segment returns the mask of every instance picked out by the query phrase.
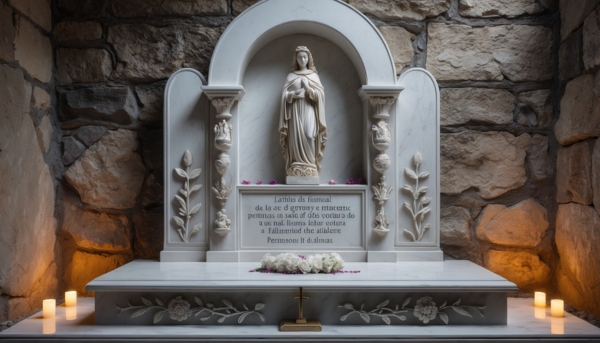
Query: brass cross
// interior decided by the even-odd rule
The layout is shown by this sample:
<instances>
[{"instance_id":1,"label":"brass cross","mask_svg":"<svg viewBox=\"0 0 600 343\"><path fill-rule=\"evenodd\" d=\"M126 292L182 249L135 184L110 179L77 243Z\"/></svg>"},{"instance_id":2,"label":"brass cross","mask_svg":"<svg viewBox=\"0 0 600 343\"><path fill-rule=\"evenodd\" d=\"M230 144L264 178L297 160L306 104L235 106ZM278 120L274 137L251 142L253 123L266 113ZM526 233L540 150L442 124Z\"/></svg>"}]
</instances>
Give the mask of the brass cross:
<instances>
[{"instance_id":1,"label":"brass cross","mask_svg":"<svg viewBox=\"0 0 600 343\"><path fill-rule=\"evenodd\" d=\"M307 297L303 296L303 289L301 286L299 289L299 293L300 292L298 297L294 297L294 299L299 299L299 316L296 320L296 323L300 323L303 324L307 323L306 317L305 319L303 316L303 299L309 299L309 297Z\"/></svg>"}]
</instances>

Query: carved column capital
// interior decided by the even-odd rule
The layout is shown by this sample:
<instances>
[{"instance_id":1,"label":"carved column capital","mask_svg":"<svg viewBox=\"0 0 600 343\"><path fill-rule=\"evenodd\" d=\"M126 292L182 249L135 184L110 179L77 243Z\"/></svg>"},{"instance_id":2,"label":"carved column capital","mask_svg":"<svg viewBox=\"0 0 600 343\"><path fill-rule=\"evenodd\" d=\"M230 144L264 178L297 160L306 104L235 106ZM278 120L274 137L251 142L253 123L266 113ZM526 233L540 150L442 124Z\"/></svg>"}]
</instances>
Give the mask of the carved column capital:
<instances>
[{"instance_id":1,"label":"carved column capital","mask_svg":"<svg viewBox=\"0 0 600 343\"><path fill-rule=\"evenodd\" d=\"M231 109L233 106L235 99L232 97L222 97L220 98L213 98L211 101L212 105L216 108L217 112L216 118L228 120L232 118Z\"/></svg>"},{"instance_id":2,"label":"carved column capital","mask_svg":"<svg viewBox=\"0 0 600 343\"><path fill-rule=\"evenodd\" d=\"M371 105L375 111L374 118L379 119L385 120L390 116L389 112L396 99L395 97L369 97L369 101Z\"/></svg>"}]
</instances>

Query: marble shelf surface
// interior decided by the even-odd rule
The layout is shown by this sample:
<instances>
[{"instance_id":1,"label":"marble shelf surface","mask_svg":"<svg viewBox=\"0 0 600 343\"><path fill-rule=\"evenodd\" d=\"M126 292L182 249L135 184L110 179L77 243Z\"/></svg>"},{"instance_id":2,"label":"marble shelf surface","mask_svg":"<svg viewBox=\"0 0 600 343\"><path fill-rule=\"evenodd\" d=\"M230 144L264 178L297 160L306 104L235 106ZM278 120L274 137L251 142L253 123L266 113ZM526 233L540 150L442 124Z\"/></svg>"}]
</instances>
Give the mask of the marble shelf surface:
<instances>
[{"instance_id":1,"label":"marble shelf surface","mask_svg":"<svg viewBox=\"0 0 600 343\"><path fill-rule=\"evenodd\" d=\"M578 318L566 313L564 318L550 318L550 309L537 308L533 307L533 299L508 298L508 325L486 326L405 325L339 326L324 326L322 332L280 332L277 326L211 325L159 326L111 326L94 325L94 298L79 298L76 310L76 319L66 320L67 311L75 309L58 306L56 319L43 319L40 312L8 329L0 333L0 341L38 342L46 340L83 340L100 341L117 340L122 341L152 339L152 341L195 340L255 340L280 341L351 340L364 340L373 342L394 339L426 341L444 340L461 341L506 341L567 342L579 341L600 342L600 329Z\"/></svg>"},{"instance_id":2,"label":"marble shelf surface","mask_svg":"<svg viewBox=\"0 0 600 343\"><path fill-rule=\"evenodd\" d=\"M347 263L345 271L360 271L356 273L339 273L335 275L313 274L283 275L285 274L249 272L251 270L260 267L260 263L220 263L180 262L174 263L143 260L136 260L91 281L87 286L87 291L159 291L163 290L178 291L216 290L223 291L240 289L258 291L288 290L304 287L308 290L338 291L359 290L385 290L408 291L420 290L437 291L461 291L504 292L517 291L517 285L469 261L452 260L440 262L366 263Z\"/></svg>"}]
</instances>

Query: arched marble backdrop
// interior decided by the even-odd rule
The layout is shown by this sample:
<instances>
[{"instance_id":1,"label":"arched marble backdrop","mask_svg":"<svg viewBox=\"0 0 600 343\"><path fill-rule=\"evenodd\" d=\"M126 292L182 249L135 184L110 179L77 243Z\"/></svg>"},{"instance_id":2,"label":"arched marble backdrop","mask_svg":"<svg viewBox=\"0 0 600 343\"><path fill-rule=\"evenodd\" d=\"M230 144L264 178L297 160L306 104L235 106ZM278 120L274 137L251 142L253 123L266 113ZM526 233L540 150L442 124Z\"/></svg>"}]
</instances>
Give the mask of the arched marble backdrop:
<instances>
[{"instance_id":1,"label":"arched marble backdrop","mask_svg":"<svg viewBox=\"0 0 600 343\"><path fill-rule=\"evenodd\" d=\"M333 179L344 184L347 178L366 177L366 171L363 165L363 142L365 119L362 114L362 103L357 93L361 85L356 69L344 52L330 41L313 35L299 34L282 37L269 43L259 50L250 62L244 76L243 83L246 93L239 105L240 145L240 180L248 180L254 184L258 179L266 183L274 178L279 183L285 183L285 162L281 154L278 129L280 98L281 90L291 67L295 48L301 45L307 46L312 53L318 73L325 90L325 101L328 138L321 170L319 175L321 185Z\"/></svg>"}]
</instances>

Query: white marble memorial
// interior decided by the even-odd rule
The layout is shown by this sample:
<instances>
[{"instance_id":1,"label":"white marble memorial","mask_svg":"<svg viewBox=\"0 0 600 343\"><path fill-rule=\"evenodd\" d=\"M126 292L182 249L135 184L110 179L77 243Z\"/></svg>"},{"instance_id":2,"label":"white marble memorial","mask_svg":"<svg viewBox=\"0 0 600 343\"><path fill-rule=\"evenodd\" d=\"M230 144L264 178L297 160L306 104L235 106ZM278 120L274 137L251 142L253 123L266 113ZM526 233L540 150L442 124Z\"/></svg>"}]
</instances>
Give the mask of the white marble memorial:
<instances>
[{"instance_id":1,"label":"white marble memorial","mask_svg":"<svg viewBox=\"0 0 600 343\"><path fill-rule=\"evenodd\" d=\"M134 261L88 283L87 290L95 293L95 322L99 325L271 325L297 317L296 324L307 324L294 297L300 296L304 313L315 327L396 325L505 326L508 320L507 293L518 289L512 283L468 261L444 261L440 245L440 171L439 90L433 75L416 67L397 77L393 59L381 34L369 19L343 1L333 0L262 0L240 15L225 29L213 53L207 80L195 70L181 69L170 77L165 92L165 240L160 262ZM257 272L263 256L290 253L309 256L301 272L331 271L342 264L344 273L284 274ZM336 262L323 260L323 267L306 267L311 255L336 252ZM277 271L290 271L280 263ZM291 255L299 266L301 256Z\"/></svg>"}]
</instances>

